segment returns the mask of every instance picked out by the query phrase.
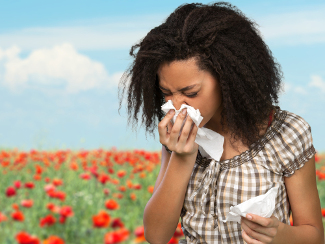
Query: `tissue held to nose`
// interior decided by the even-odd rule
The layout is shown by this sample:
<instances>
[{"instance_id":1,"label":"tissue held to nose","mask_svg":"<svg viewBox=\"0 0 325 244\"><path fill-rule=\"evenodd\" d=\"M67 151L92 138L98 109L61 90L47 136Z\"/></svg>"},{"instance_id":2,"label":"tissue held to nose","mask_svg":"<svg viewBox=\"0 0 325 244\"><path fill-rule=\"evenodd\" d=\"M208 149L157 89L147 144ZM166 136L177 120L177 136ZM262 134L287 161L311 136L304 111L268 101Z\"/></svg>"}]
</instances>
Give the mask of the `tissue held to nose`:
<instances>
[{"instance_id":1,"label":"tissue held to nose","mask_svg":"<svg viewBox=\"0 0 325 244\"><path fill-rule=\"evenodd\" d=\"M203 128L198 128L197 134L195 140L195 141L199 146L199 150L201 154L205 157L213 158L217 161L219 161L223 152L224 137L216 132L207 128L201 127ZM172 101L168 100L166 103L161 106L162 110L166 113L171 109L175 110L175 115L173 116L172 123L174 123L178 115L182 111L183 107L187 109L187 116L190 116L193 121L198 127L203 119L199 110L185 104L182 104L180 109L178 110L174 107ZM181 127L183 127L186 120L184 120Z\"/></svg>"},{"instance_id":2,"label":"tissue held to nose","mask_svg":"<svg viewBox=\"0 0 325 244\"><path fill-rule=\"evenodd\" d=\"M172 122L174 124L176 120L177 117L184 107L187 111L187 116L190 116L195 124L196 124L198 127L203 119L199 110L200 109L195 109L192 107L188 105L184 104L182 104L179 110L176 110L176 109L173 105L172 100L168 100L166 103L161 106L162 110L166 113L171 109L175 110L175 114L173 117Z\"/></svg>"}]
</instances>

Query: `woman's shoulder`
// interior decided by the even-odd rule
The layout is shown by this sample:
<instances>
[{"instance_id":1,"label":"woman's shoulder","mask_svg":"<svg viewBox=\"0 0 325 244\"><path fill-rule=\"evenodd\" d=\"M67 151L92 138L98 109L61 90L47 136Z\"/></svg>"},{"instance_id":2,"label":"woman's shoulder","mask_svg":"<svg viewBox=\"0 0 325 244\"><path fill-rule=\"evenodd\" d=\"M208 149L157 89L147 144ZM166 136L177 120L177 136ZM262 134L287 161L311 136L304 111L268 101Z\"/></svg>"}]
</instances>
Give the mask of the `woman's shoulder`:
<instances>
[{"instance_id":1,"label":"woman's shoulder","mask_svg":"<svg viewBox=\"0 0 325 244\"><path fill-rule=\"evenodd\" d=\"M289 124L294 125L298 128L302 128L306 129L310 128L310 126L308 122L301 116L295 113L285 110L286 114L287 112L287 116L286 120Z\"/></svg>"},{"instance_id":2,"label":"woman's shoulder","mask_svg":"<svg viewBox=\"0 0 325 244\"><path fill-rule=\"evenodd\" d=\"M316 151L313 145L313 139L312 134L311 127L307 121L301 116L293 112L285 110L280 110L279 117L280 121L276 129L279 132L275 138L274 143L277 153L282 154L282 158L281 163L283 167L284 171L284 175L287 177L291 175L298 169L302 167L316 152Z\"/></svg>"},{"instance_id":3,"label":"woman's shoulder","mask_svg":"<svg viewBox=\"0 0 325 244\"><path fill-rule=\"evenodd\" d=\"M289 136L298 137L309 132L310 134L311 132L311 127L305 118L293 112L287 110L281 109L279 108L281 107L276 106L277 110L277 119L278 125L277 123L276 129L282 134L286 134Z\"/></svg>"}]
</instances>

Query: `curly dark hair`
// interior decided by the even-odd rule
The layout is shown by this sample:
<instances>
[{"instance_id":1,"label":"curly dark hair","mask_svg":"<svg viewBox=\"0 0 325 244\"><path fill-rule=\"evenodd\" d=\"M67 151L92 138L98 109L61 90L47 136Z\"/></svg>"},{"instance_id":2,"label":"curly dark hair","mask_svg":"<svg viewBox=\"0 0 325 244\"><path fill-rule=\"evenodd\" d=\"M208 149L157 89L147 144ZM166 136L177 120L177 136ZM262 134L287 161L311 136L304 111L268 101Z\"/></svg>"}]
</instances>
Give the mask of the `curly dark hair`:
<instances>
[{"instance_id":1,"label":"curly dark hair","mask_svg":"<svg viewBox=\"0 0 325 244\"><path fill-rule=\"evenodd\" d=\"M161 109L162 104L165 103L163 94L159 88L157 70L163 64L178 60L186 60L193 57L197 60L198 69L210 72L220 84L221 89L223 110L221 114L222 131L225 123L232 134L231 138L242 140L243 144L249 147L260 138L259 134L261 126L265 125L270 112L278 102L278 94L282 87L281 80L283 76L280 65L275 61L271 51L262 39L259 30L255 27L256 23L248 18L236 7L227 2L215 2L207 5L199 3L184 4L179 6L162 24L150 30L148 34L130 49L130 55L136 58L121 78L119 86L123 85L122 98L119 90L119 110L120 110L126 85L129 81L127 102L128 124L133 115L133 128L137 123L139 110L142 109L142 124L145 124L146 132L153 133L164 114ZM137 54L134 50L139 47Z\"/></svg>"}]
</instances>

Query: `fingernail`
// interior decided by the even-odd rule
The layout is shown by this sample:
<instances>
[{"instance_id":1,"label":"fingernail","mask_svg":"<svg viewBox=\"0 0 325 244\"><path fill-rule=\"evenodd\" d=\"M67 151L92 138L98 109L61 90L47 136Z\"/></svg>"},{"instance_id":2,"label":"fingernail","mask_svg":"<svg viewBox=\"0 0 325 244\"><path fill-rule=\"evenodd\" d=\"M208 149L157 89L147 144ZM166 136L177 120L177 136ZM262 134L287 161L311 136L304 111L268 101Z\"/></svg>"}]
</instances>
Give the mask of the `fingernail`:
<instances>
[{"instance_id":1,"label":"fingernail","mask_svg":"<svg viewBox=\"0 0 325 244\"><path fill-rule=\"evenodd\" d=\"M186 108L185 107L182 111L182 115L183 113L185 116L186 112Z\"/></svg>"},{"instance_id":2,"label":"fingernail","mask_svg":"<svg viewBox=\"0 0 325 244\"><path fill-rule=\"evenodd\" d=\"M170 111L169 109L169 114L173 114L174 112L174 110L172 108Z\"/></svg>"},{"instance_id":3,"label":"fingernail","mask_svg":"<svg viewBox=\"0 0 325 244\"><path fill-rule=\"evenodd\" d=\"M245 216L249 219L252 219L252 216L251 215L247 215Z\"/></svg>"}]
</instances>

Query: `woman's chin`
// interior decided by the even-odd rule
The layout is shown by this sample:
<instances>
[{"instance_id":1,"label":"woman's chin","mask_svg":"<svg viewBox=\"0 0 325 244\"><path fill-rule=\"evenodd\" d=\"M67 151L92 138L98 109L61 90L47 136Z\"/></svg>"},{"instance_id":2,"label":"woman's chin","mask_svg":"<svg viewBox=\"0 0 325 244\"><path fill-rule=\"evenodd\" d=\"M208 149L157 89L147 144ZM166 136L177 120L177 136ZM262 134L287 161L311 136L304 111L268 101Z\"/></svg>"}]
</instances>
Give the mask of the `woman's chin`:
<instances>
[{"instance_id":1,"label":"woman's chin","mask_svg":"<svg viewBox=\"0 0 325 244\"><path fill-rule=\"evenodd\" d=\"M201 128L205 126L207 124L203 124L202 121L198 127L199 128Z\"/></svg>"}]
</instances>

